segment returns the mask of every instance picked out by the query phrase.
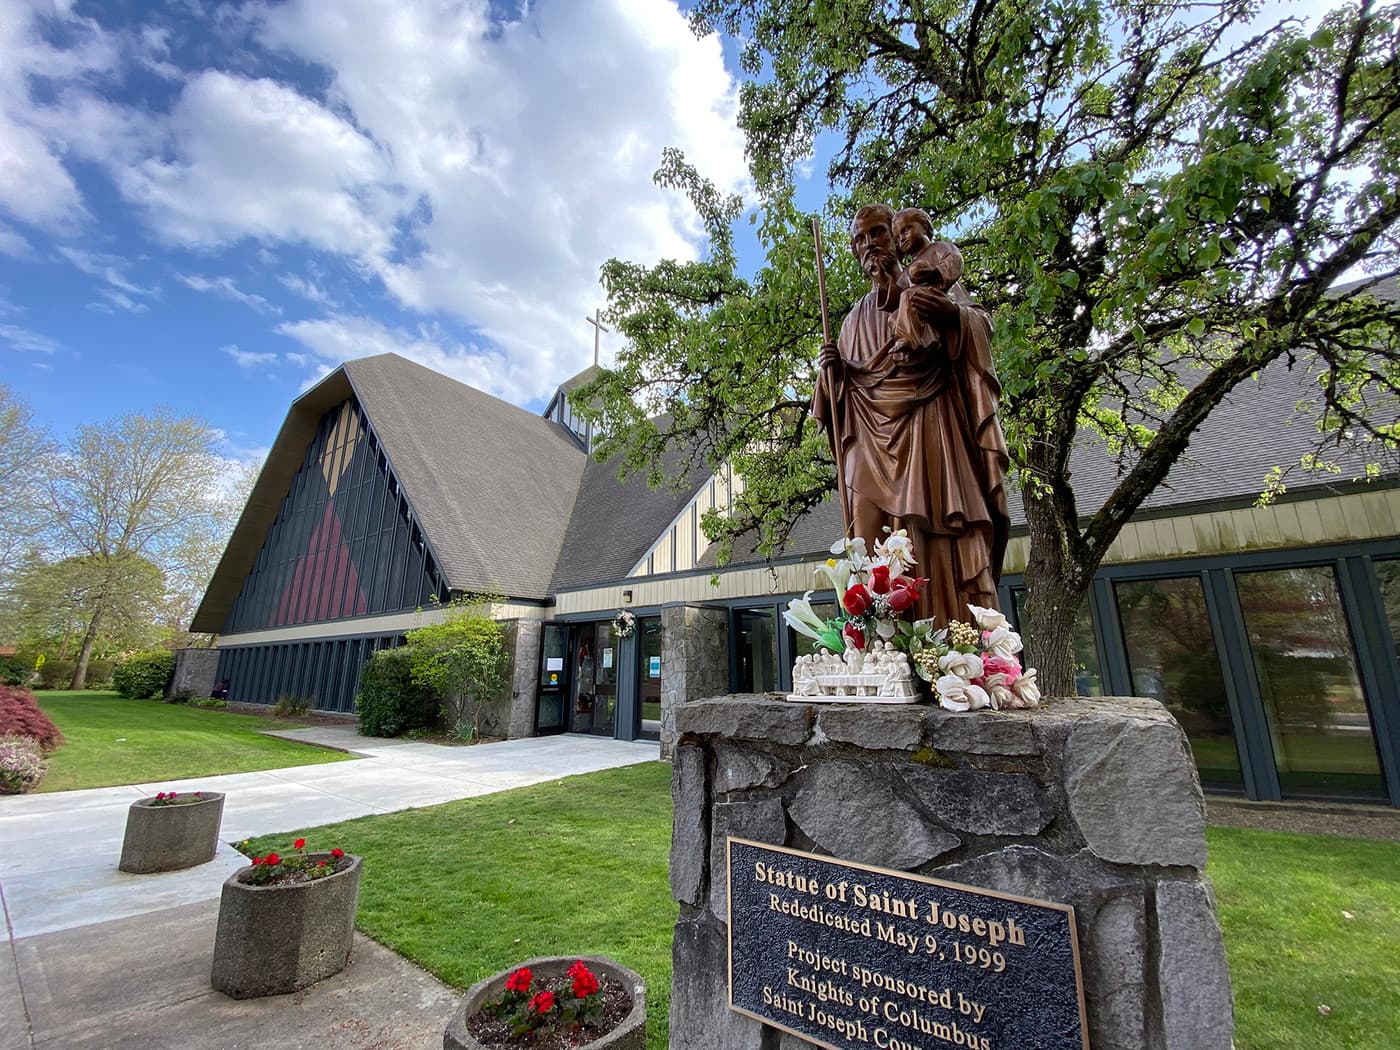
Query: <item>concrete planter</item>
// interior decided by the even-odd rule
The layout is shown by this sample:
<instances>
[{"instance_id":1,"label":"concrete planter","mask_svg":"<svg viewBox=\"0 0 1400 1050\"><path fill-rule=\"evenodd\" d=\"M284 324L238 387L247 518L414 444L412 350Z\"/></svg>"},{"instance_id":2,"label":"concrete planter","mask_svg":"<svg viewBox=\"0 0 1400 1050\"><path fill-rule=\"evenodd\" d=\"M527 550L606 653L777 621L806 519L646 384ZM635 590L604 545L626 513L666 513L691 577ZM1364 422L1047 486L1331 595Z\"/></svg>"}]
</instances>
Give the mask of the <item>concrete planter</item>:
<instances>
[{"instance_id":1,"label":"concrete planter","mask_svg":"<svg viewBox=\"0 0 1400 1050\"><path fill-rule=\"evenodd\" d=\"M237 881L242 868L223 883L211 976L212 988L238 1000L294 992L341 971L347 963L351 948L361 872L361 858L350 856L351 865L335 874L308 882L255 886ZM312 860L331 859L329 854L308 854Z\"/></svg>"},{"instance_id":2,"label":"concrete planter","mask_svg":"<svg viewBox=\"0 0 1400 1050\"><path fill-rule=\"evenodd\" d=\"M522 966L530 969L536 978L554 979L562 976L579 959L601 980L605 975L621 983L628 991L632 1000L631 1010L616 1028L595 1040L578 1045L592 1050L644 1050L646 1033L645 984L637 973L603 956L578 956L534 958L479 982L470 988L445 1031L443 1043L444 1050L483 1050L483 1045L471 1035L466 1026L467 1019L477 1013L484 1004L500 996L504 992L507 976Z\"/></svg>"},{"instance_id":3,"label":"concrete planter","mask_svg":"<svg viewBox=\"0 0 1400 1050\"><path fill-rule=\"evenodd\" d=\"M174 805L156 806L150 798L137 801L129 807L119 867L122 871L139 874L179 870L210 862L215 857L225 795L217 792L201 792L201 801Z\"/></svg>"}]
</instances>

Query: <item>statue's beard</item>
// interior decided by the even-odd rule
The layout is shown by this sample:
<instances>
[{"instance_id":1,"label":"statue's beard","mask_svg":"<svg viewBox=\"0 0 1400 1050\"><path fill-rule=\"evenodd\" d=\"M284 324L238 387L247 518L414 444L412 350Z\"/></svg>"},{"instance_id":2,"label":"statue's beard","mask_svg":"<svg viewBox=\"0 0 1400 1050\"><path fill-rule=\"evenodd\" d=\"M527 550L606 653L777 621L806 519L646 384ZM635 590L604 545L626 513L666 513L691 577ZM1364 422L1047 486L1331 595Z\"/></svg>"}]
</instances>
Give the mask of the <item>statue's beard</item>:
<instances>
[{"instance_id":1,"label":"statue's beard","mask_svg":"<svg viewBox=\"0 0 1400 1050\"><path fill-rule=\"evenodd\" d=\"M883 248L873 248L866 252L862 260L862 265L866 273L871 279L883 282L887 281L895 275L899 269L897 256Z\"/></svg>"}]
</instances>

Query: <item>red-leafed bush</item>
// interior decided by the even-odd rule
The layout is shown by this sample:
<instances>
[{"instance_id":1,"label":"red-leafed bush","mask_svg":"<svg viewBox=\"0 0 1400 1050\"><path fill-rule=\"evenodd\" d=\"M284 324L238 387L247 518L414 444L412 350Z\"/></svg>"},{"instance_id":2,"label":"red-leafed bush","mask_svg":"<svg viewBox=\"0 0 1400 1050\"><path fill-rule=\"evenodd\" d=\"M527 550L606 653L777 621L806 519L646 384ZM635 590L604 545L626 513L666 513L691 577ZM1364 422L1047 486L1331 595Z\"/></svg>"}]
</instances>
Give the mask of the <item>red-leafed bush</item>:
<instances>
[{"instance_id":1,"label":"red-leafed bush","mask_svg":"<svg viewBox=\"0 0 1400 1050\"><path fill-rule=\"evenodd\" d=\"M33 694L25 687L0 685L0 736L9 735L27 736L37 741L45 752L51 752L63 742L62 732L38 706Z\"/></svg>"}]
</instances>

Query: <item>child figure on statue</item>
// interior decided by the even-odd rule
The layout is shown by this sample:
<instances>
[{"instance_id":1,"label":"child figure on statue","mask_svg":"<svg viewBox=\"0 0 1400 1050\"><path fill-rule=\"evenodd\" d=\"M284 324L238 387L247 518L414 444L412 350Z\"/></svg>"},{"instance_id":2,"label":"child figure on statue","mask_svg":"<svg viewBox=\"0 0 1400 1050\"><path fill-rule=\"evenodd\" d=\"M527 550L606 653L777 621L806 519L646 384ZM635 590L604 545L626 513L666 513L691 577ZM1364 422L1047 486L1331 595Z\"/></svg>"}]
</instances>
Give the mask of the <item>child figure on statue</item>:
<instances>
[{"instance_id":1,"label":"child figure on statue","mask_svg":"<svg viewBox=\"0 0 1400 1050\"><path fill-rule=\"evenodd\" d=\"M900 256L908 261L899 281L900 290L918 285L944 291L958 303L962 299L953 288L963 274L963 259L956 246L945 240L933 241L931 218L920 208L906 208L895 213L892 230ZM897 359L902 360L913 350L934 344L939 337L932 327L921 320L901 294L894 306L895 314L893 328L897 339L890 349Z\"/></svg>"}]
</instances>

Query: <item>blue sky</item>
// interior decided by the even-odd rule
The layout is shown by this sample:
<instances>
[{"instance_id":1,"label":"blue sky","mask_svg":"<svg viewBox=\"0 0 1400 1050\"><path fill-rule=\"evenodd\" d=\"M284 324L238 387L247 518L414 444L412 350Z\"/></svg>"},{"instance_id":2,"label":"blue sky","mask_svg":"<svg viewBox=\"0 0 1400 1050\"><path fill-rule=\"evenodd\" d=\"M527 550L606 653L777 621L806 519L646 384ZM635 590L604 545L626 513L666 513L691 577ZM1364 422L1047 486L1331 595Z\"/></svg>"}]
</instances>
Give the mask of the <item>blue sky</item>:
<instances>
[{"instance_id":1,"label":"blue sky","mask_svg":"<svg viewBox=\"0 0 1400 1050\"><path fill-rule=\"evenodd\" d=\"M290 0L283 2L0 0L0 378L33 406L39 421L61 435L79 423L164 404L205 417L225 434L230 459L256 459L270 444L292 398L344 359L391 349L518 404L538 410L557 384L591 362L592 334L583 317L603 302L597 270L611 255L642 262L695 255L702 245L689 205L651 183L664 146L675 145L724 190L745 188L733 44L695 38L672 0ZM1265 6L1314 19L1330 0ZM821 166L816 164L810 202L821 200Z\"/></svg>"},{"instance_id":2,"label":"blue sky","mask_svg":"<svg viewBox=\"0 0 1400 1050\"><path fill-rule=\"evenodd\" d=\"M541 408L555 385L591 362L593 336L583 317L603 301L597 271L606 258L694 257L699 232L685 202L651 184L664 145L677 145L722 187L742 189L744 169L731 58L717 40L695 40L678 8L665 0L546 0L526 6L471 0L296 0L286 3L0 1L0 375L53 431L161 403L200 414L225 433L231 459L255 456L270 444L290 402L305 386L346 358L392 349L528 408Z\"/></svg>"}]
</instances>

